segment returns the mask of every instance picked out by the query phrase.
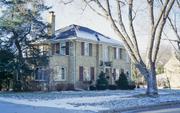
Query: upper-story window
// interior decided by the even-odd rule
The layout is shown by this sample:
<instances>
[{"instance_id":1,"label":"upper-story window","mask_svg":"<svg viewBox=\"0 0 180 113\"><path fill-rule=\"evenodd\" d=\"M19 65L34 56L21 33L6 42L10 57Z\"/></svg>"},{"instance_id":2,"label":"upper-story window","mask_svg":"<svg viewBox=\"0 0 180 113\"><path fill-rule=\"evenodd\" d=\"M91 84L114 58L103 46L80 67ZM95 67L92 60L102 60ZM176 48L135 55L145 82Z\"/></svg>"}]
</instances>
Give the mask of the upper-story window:
<instances>
[{"instance_id":1,"label":"upper-story window","mask_svg":"<svg viewBox=\"0 0 180 113\"><path fill-rule=\"evenodd\" d=\"M61 55L65 55L66 49L66 43L65 42L61 42L60 45L60 53Z\"/></svg>"},{"instance_id":2,"label":"upper-story window","mask_svg":"<svg viewBox=\"0 0 180 113\"><path fill-rule=\"evenodd\" d=\"M118 48L114 47L114 59L123 59L123 49L122 48Z\"/></svg>"},{"instance_id":3,"label":"upper-story window","mask_svg":"<svg viewBox=\"0 0 180 113\"><path fill-rule=\"evenodd\" d=\"M58 43L56 43L52 45L52 54L54 55L55 54L59 54L60 50L60 44Z\"/></svg>"},{"instance_id":4,"label":"upper-story window","mask_svg":"<svg viewBox=\"0 0 180 113\"><path fill-rule=\"evenodd\" d=\"M85 48L84 46L85 50L85 56L89 56L89 43L85 43Z\"/></svg>"},{"instance_id":5,"label":"upper-story window","mask_svg":"<svg viewBox=\"0 0 180 113\"><path fill-rule=\"evenodd\" d=\"M60 54L63 55L69 55L69 42L61 42L60 45Z\"/></svg>"},{"instance_id":6,"label":"upper-story window","mask_svg":"<svg viewBox=\"0 0 180 113\"><path fill-rule=\"evenodd\" d=\"M101 46L104 48L102 48L103 52L103 60L105 61L109 61L109 47L106 45Z\"/></svg>"},{"instance_id":7,"label":"upper-story window","mask_svg":"<svg viewBox=\"0 0 180 113\"><path fill-rule=\"evenodd\" d=\"M61 43L56 43L52 45L52 52L53 56L55 54L65 55L69 55L69 42L59 42Z\"/></svg>"},{"instance_id":8,"label":"upper-story window","mask_svg":"<svg viewBox=\"0 0 180 113\"><path fill-rule=\"evenodd\" d=\"M92 56L92 43L89 43L81 42L81 55L84 56L84 55L87 56Z\"/></svg>"}]
</instances>

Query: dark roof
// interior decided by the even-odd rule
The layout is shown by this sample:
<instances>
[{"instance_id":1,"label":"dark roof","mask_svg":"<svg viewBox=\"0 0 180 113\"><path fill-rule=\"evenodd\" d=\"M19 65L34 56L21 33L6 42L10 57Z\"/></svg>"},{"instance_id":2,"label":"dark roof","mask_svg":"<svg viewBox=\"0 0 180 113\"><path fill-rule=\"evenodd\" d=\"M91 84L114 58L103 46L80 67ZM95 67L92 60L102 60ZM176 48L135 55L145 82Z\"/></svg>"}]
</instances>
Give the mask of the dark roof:
<instances>
[{"instance_id":1,"label":"dark roof","mask_svg":"<svg viewBox=\"0 0 180 113\"><path fill-rule=\"evenodd\" d=\"M78 25L77 25L74 24L70 25L61 29L57 30L56 29L55 36L52 37L53 40L60 39L67 39L73 37L78 37L87 39L96 41L100 41L110 43L117 44L121 44L121 42L113 39L102 34L96 31L89 28ZM82 37L82 34L80 36L80 33L83 33L89 34L86 36L83 35Z\"/></svg>"}]
</instances>

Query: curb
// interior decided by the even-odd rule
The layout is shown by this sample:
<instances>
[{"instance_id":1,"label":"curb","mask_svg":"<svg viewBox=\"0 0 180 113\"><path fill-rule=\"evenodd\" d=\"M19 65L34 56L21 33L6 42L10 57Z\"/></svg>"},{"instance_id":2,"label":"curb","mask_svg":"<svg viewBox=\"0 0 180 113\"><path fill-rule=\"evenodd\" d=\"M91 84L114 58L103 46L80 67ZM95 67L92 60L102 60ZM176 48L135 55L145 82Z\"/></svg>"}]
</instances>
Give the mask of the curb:
<instances>
[{"instance_id":1,"label":"curb","mask_svg":"<svg viewBox=\"0 0 180 113\"><path fill-rule=\"evenodd\" d=\"M102 111L102 113L123 113L121 112L133 113L139 111L148 111L149 109L150 108L157 109L164 106L165 108L166 106L170 108L174 106L175 105L179 105L180 107L180 101L170 101L168 102L164 102L157 104L149 105L141 106L129 107L120 109L116 109L110 110Z\"/></svg>"}]
</instances>

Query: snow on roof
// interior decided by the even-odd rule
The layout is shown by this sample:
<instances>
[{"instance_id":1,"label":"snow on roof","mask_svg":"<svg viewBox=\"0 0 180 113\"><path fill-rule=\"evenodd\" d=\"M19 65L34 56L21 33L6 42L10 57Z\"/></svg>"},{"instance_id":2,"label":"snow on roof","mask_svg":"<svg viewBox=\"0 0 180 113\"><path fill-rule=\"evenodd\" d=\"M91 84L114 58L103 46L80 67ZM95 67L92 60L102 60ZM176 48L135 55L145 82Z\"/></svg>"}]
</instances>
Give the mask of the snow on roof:
<instances>
[{"instance_id":1,"label":"snow on roof","mask_svg":"<svg viewBox=\"0 0 180 113\"><path fill-rule=\"evenodd\" d=\"M122 42L119 41L112 38L106 36L100 33L86 27L81 26L77 25L73 25L75 24L68 26L64 28L60 29L55 32L55 36L51 39L53 40L64 39L71 39L72 37L76 37L76 39L82 39L94 41L100 43L106 43L114 45L122 46L123 45Z\"/></svg>"}]
</instances>

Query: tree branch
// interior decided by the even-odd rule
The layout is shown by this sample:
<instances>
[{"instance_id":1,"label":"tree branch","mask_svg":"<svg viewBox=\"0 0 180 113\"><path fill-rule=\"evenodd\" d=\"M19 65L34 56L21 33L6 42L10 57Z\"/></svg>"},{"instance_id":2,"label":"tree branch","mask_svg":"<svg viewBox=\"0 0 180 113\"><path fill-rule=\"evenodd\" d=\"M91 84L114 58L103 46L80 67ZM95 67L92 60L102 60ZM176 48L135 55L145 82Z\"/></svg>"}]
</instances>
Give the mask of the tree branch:
<instances>
[{"instance_id":1,"label":"tree branch","mask_svg":"<svg viewBox=\"0 0 180 113\"><path fill-rule=\"evenodd\" d=\"M137 40L136 36L133 23L133 19L132 15L133 9L133 0L129 0L129 4L128 2L129 6L129 17L128 15L129 19L129 26L132 39L132 40L135 50L136 55L137 53L137 57L139 61L142 60L139 52L138 44L136 38Z\"/></svg>"},{"instance_id":2,"label":"tree branch","mask_svg":"<svg viewBox=\"0 0 180 113\"><path fill-rule=\"evenodd\" d=\"M156 41L153 54L153 62L156 62L157 56L158 53L161 40L161 37L163 29L169 14L171 10L173 5L174 5L175 0L171 0L168 6L167 5L167 9L164 13L163 18L160 23L159 25L159 29L157 33L158 33L156 37Z\"/></svg>"},{"instance_id":3,"label":"tree branch","mask_svg":"<svg viewBox=\"0 0 180 113\"><path fill-rule=\"evenodd\" d=\"M90 1L91 2L94 0L86 1L88 0L83 0L88 6L88 7L98 15L103 17L107 18L107 16L106 11L104 16L102 13L100 13L94 8L90 5Z\"/></svg>"},{"instance_id":4,"label":"tree branch","mask_svg":"<svg viewBox=\"0 0 180 113\"><path fill-rule=\"evenodd\" d=\"M169 21L171 27L179 41L180 41L180 34L178 34L177 27L176 28L174 24L173 24L171 19L169 18L171 17L168 17L168 21ZM176 23L175 22L175 24L176 24Z\"/></svg>"}]
</instances>

